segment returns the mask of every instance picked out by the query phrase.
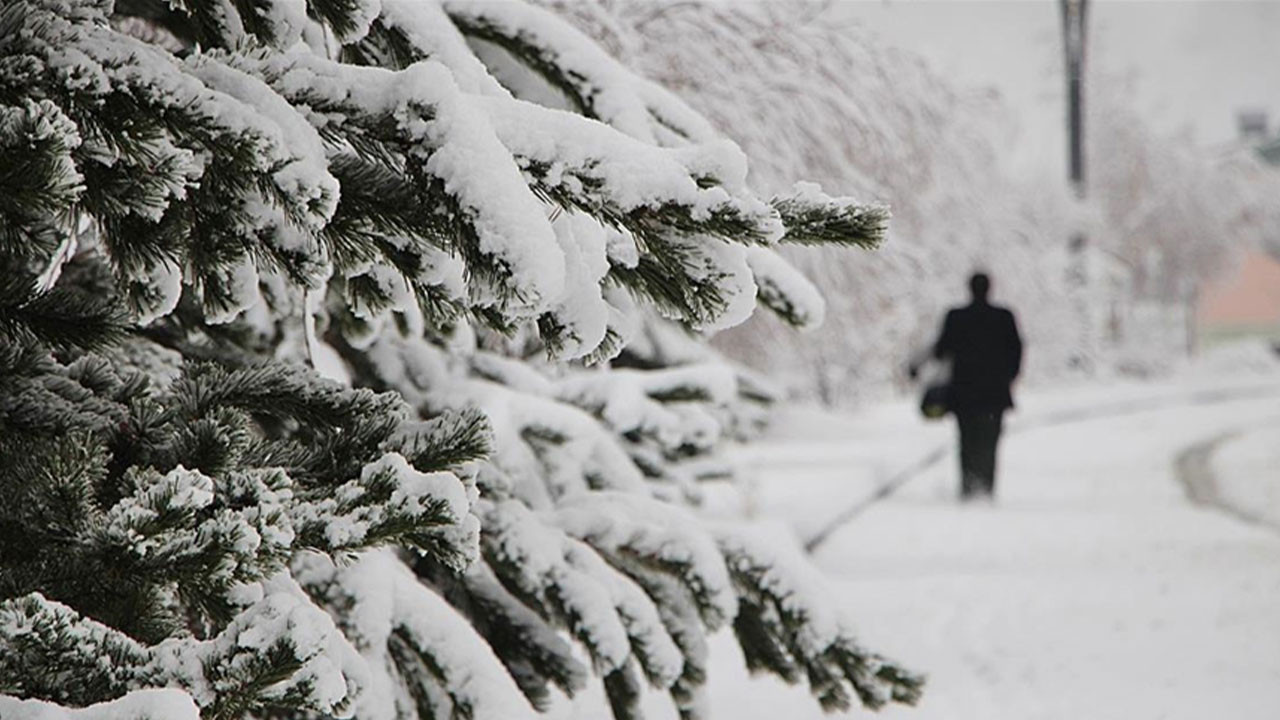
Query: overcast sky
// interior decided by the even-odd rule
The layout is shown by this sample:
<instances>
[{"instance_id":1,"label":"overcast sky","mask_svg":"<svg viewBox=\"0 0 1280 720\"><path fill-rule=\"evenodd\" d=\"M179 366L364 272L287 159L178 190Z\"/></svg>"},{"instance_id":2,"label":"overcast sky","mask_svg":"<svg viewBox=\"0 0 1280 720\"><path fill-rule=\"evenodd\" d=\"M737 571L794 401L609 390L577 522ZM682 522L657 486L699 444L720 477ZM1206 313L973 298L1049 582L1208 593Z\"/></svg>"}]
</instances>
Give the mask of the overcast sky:
<instances>
[{"instance_id":1,"label":"overcast sky","mask_svg":"<svg viewBox=\"0 0 1280 720\"><path fill-rule=\"evenodd\" d=\"M1091 0L1087 71L1132 72L1136 82L1134 102L1155 127L1167 132L1187 128L1201 144L1220 144L1236 138L1236 111L1246 106L1267 109L1273 133L1280 124L1280 0L1145 0ZM940 73L968 86L993 86L1019 114L1024 133L1017 146L1021 163L1063 163L1063 88L1058 0L844 0L844 9L885 40L923 54Z\"/></svg>"}]
</instances>

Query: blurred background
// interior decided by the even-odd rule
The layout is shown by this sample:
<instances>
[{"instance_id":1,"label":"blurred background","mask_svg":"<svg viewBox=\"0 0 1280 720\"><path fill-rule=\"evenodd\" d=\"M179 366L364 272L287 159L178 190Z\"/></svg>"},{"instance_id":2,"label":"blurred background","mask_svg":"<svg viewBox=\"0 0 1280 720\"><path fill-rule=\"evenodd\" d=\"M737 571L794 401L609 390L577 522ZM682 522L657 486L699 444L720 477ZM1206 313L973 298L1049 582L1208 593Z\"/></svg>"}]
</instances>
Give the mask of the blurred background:
<instances>
[{"instance_id":1,"label":"blurred background","mask_svg":"<svg viewBox=\"0 0 1280 720\"><path fill-rule=\"evenodd\" d=\"M822 288L830 307L822 330L800 338L766 314L716 339L726 354L781 379L793 396L848 408L906 391L905 358L933 339L944 308L964 301L966 275L979 267L993 274L995 299L1018 311L1028 348L1024 387L1080 378L1158 375L1229 338L1280 339L1280 23L1280 2L1087 2L1079 51L1081 172L1073 184L1069 168L1067 20L1059 0L891 0L859 2L665 3L608 0L554 4L633 67L673 89L741 144L751 158L754 183L765 193L786 190L794 178L811 178L832 193L884 199L894 210L890 241L876 253L794 250L791 256Z\"/></svg>"},{"instance_id":2,"label":"blurred background","mask_svg":"<svg viewBox=\"0 0 1280 720\"><path fill-rule=\"evenodd\" d=\"M1280 2L1123 2L1096 0L802 2L732 3L566 0L552 3L631 66L675 90L744 147L762 192L784 192L795 177L819 181L829 193L885 200L894 214L887 243L873 253L795 249L788 256L820 285L828 303L825 325L801 336L764 313L714 339L722 352L781 381L790 399L766 437L738 454L742 481L719 502L803 542L871 643L930 675L921 707L887 712L890 717L989 720L993 718L1275 718L1280 711L1280 382ZM945 309L967 302L966 279L979 268L993 275L993 300L1015 309L1027 349L1015 411L1006 425L994 506L959 504L953 424L922 421L906 364L936 338ZM819 717L796 689L756 680L729 661L711 672L712 706L740 718Z\"/></svg>"}]
</instances>

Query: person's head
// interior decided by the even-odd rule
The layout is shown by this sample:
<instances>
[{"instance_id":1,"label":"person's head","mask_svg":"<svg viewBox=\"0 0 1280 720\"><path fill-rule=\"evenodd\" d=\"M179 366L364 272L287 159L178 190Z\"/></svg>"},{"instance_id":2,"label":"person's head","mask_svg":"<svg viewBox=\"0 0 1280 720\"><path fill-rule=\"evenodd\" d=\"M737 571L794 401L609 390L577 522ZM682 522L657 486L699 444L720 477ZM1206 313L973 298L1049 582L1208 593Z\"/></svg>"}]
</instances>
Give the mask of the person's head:
<instances>
[{"instance_id":1,"label":"person's head","mask_svg":"<svg viewBox=\"0 0 1280 720\"><path fill-rule=\"evenodd\" d=\"M986 273L980 272L976 272L969 278L969 287L972 298L975 302L985 302L989 296L991 282L989 277Z\"/></svg>"}]
</instances>

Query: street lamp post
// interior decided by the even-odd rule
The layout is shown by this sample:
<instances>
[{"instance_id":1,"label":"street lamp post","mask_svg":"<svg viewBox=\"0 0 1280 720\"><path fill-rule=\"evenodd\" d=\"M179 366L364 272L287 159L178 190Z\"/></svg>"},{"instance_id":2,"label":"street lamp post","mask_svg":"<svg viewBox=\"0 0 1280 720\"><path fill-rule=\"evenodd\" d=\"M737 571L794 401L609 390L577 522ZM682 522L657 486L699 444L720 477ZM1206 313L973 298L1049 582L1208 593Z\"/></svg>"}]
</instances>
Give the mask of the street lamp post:
<instances>
[{"instance_id":1,"label":"street lamp post","mask_svg":"<svg viewBox=\"0 0 1280 720\"><path fill-rule=\"evenodd\" d=\"M1068 176L1077 204L1083 204L1086 193L1084 143L1083 76L1086 42L1086 15L1088 0L1060 0L1066 80L1068 156ZM1091 304L1087 295L1088 271L1087 238L1083 230L1082 221L1077 211L1072 232L1068 242L1068 260L1067 281L1073 308L1081 325L1081 335L1076 354L1071 359L1072 365L1087 371L1094 360L1095 349Z\"/></svg>"},{"instance_id":2,"label":"street lamp post","mask_svg":"<svg viewBox=\"0 0 1280 720\"><path fill-rule=\"evenodd\" d=\"M1088 0L1060 0L1062 23L1067 92L1068 167L1071 184L1077 198L1083 200L1085 196L1085 176L1083 142L1083 71L1086 43L1086 15Z\"/></svg>"}]
</instances>

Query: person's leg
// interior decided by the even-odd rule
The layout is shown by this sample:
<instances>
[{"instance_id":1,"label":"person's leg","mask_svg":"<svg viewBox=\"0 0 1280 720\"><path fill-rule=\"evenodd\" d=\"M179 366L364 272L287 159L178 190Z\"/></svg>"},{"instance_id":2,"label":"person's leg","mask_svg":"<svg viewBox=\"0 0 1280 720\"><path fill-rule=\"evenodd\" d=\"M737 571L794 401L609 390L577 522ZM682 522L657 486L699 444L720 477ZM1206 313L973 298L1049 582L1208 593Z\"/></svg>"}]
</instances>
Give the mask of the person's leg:
<instances>
[{"instance_id":1,"label":"person's leg","mask_svg":"<svg viewBox=\"0 0 1280 720\"><path fill-rule=\"evenodd\" d=\"M988 496L993 496L997 458L997 447L1002 427L1002 413L998 411L981 413L977 423L975 449L976 458L975 462L978 479L978 492Z\"/></svg>"},{"instance_id":2,"label":"person's leg","mask_svg":"<svg viewBox=\"0 0 1280 720\"><path fill-rule=\"evenodd\" d=\"M973 497L979 490L978 458L980 441L980 430L976 415L969 413L962 413L957 412L956 417L959 434L960 484L960 499L967 499Z\"/></svg>"},{"instance_id":3,"label":"person's leg","mask_svg":"<svg viewBox=\"0 0 1280 720\"><path fill-rule=\"evenodd\" d=\"M990 456L987 489L988 494L994 496L995 481L998 464L998 450L999 442L1002 432L1003 411L997 411L993 414L992 421L992 429L990 447Z\"/></svg>"}]
</instances>

